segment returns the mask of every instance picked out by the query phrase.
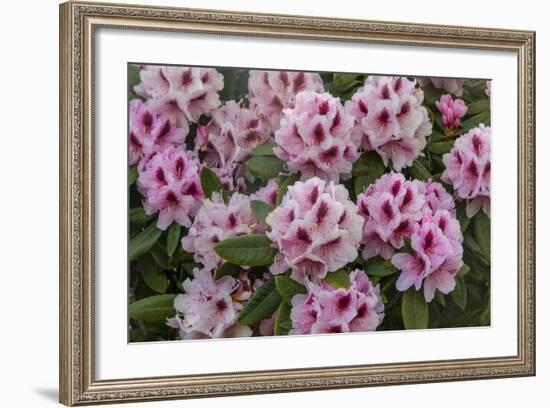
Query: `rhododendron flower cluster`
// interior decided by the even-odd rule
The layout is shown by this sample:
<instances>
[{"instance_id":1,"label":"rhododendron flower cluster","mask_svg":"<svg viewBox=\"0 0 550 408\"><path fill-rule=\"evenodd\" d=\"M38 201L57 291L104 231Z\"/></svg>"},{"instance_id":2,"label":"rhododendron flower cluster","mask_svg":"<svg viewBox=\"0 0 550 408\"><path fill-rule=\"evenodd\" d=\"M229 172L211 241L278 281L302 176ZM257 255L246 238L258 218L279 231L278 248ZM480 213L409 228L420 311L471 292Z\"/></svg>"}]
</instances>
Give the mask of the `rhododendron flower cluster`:
<instances>
[{"instance_id":1,"label":"rhododendron flower cluster","mask_svg":"<svg viewBox=\"0 0 550 408\"><path fill-rule=\"evenodd\" d=\"M187 236L182 239L183 249L194 254L194 258L196 262L202 263L204 270L211 271L221 265L222 260L214 251L215 245L224 239L254 233L258 221L251 212L249 196L234 192L226 205L219 193L213 193L212 199L206 199L195 218L193 224L190 228Z\"/></svg>"},{"instance_id":2,"label":"rhododendron flower cluster","mask_svg":"<svg viewBox=\"0 0 550 408\"><path fill-rule=\"evenodd\" d=\"M445 165L445 171L443 172L442 179L453 186L458 197L467 200L467 204L466 211L468 216L472 217L482 208L487 215L490 211L491 162L491 128L480 124L479 127L473 128L467 133L461 136L455 141L453 149L442 157Z\"/></svg>"},{"instance_id":3,"label":"rhododendron flower cluster","mask_svg":"<svg viewBox=\"0 0 550 408\"><path fill-rule=\"evenodd\" d=\"M169 325L179 330L183 339L234 337L246 337L253 334L249 327L236 324L238 313L242 308L242 304L233 298L242 286L237 280L230 276L225 276L215 280L209 271L196 269L192 272L194 279L186 279L182 285L185 293L177 296L174 302L174 309L180 314L168 320Z\"/></svg>"},{"instance_id":4,"label":"rhododendron flower cluster","mask_svg":"<svg viewBox=\"0 0 550 408\"><path fill-rule=\"evenodd\" d=\"M424 95L422 90L416 87L416 82L403 77L368 76L364 86L358 90L346 104L346 111L354 116L356 124L354 130L354 139L360 143L363 149L376 151L381 157L387 166L390 160L393 168L397 171L412 164L419 156L426 145L426 136L432 132L432 126L426 109L422 104Z\"/></svg>"},{"instance_id":5,"label":"rhododendron flower cluster","mask_svg":"<svg viewBox=\"0 0 550 408\"><path fill-rule=\"evenodd\" d=\"M168 146L182 146L190 129L185 121L184 127L178 127L172 119L167 114L160 114L155 111L147 104L138 99L135 99L130 102L129 115L130 122L129 141L129 164L132 165L136 164L144 157L148 158L153 154Z\"/></svg>"},{"instance_id":6,"label":"rhododendron flower cluster","mask_svg":"<svg viewBox=\"0 0 550 408\"><path fill-rule=\"evenodd\" d=\"M201 165L193 154L181 148L171 146L155 154L144 166L139 168L138 187L145 199L143 205L146 213L150 215L158 212L157 228L164 230L174 221L181 225L188 227L191 225L191 219L197 212L201 206L204 197L199 177Z\"/></svg>"},{"instance_id":7,"label":"rhododendron flower cluster","mask_svg":"<svg viewBox=\"0 0 550 408\"><path fill-rule=\"evenodd\" d=\"M434 297L436 289L446 294L453 290L455 286L455 277L462 265L462 242L463 238L458 220L445 210L437 210L434 215L428 214L424 215L419 223L415 224L411 237L411 244L414 254L406 253L397 253L392 258L392 262L401 272L396 283L397 290L404 291L413 286L418 291L424 282L424 294L426 301L430 302Z\"/></svg>"},{"instance_id":8,"label":"rhododendron flower cluster","mask_svg":"<svg viewBox=\"0 0 550 408\"><path fill-rule=\"evenodd\" d=\"M360 73L323 73L130 64L128 68L128 191L129 341L140 341L319 334L490 325L491 268L490 223L491 145L490 82L470 79L438 78L428 79Z\"/></svg>"},{"instance_id":9,"label":"rhododendron flower cluster","mask_svg":"<svg viewBox=\"0 0 550 408\"><path fill-rule=\"evenodd\" d=\"M302 92L297 95L295 106L284 110L280 128L275 132L276 147L274 151L279 158L287 162L289 170L293 173L300 172L302 179L316 176L336 181L351 173L353 163L358 157L358 147L352 138L351 133L353 125L353 118L345 112L339 100L326 93Z\"/></svg>"},{"instance_id":10,"label":"rhododendron flower cluster","mask_svg":"<svg viewBox=\"0 0 550 408\"><path fill-rule=\"evenodd\" d=\"M144 66L140 72L141 83L134 88L136 93L142 97L147 98L150 106L155 112L167 115L180 126L185 127L188 121L196 122L201 115L208 113L215 109L221 104L218 92L222 90L224 86L223 76L214 69L209 68L164 66Z\"/></svg>"},{"instance_id":11,"label":"rhododendron flower cluster","mask_svg":"<svg viewBox=\"0 0 550 408\"><path fill-rule=\"evenodd\" d=\"M243 161L249 157L253 148L264 144L271 138L267 123L253 110L240 107L236 101L228 101L220 108L212 112L212 118L207 125L198 127L195 142L195 150L205 152L204 163L218 174L226 189L232 190L236 187L232 183L236 171Z\"/></svg>"},{"instance_id":12,"label":"rhododendron flower cluster","mask_svg":"<svg viewBox=\"0 0 550 408\"><path fill-rule=\"evenodd\" d=\"M445 129L445 134L448 136L453 135L456 130L460 127L460 121L467 111L467 107L462 99L453 99L449 93L441 96L440 100L435 103L436 106L442 116L442 123Z\"/></svg>"},{"instance_id":13,"label":"rhododendron flower cluster","mask_svg":"<svg viewBox=\"0 0 550 408\"><path fill-rule=\"evenodd\" d=\"M282 113L284 108L293 108L297 94L303 91L324 92L323 83L319 74L315 73L280 71L250 71L248 84L250 107L257 110L260 114L269 120L273 131L276 131L279 127Z\"/></svg>"},{"instance_id":14,"label":"rhododendron flower cluster","mask_svg":"<svg viewBox=\"0 0 550 408\"><path fill-rule=\"evenodd\" d=\"M362 234L363 219L357 214L357 207L349 198L349 194L345 187L315 177L303 182L297 182L289 188L280 205L268 215L266 222L271 230L265 234L276 244L279 252L270 270L274 274L281 274L290 269L293 278L301 283L310 280L317 283L326 276L327 272L335 271L356 259Z\"/></svg>"},{"instance_id":15,"label":"rhododendron flower cluster","mask_svg":"<svg viewBox=\"0 0 550 408\"><path fill-rule=\"evenodd\" d=\"M384 317L384 305L381 299L379 285L373 286L364 271L356 269L350 273L350 285L349 289L335 288L327 284L317 285L308 283L309 294L296 294L292 299L292 306L291 313L292 327L291 334L362 332L375 330L380 324Z\"/></svg>"}]
</instances>

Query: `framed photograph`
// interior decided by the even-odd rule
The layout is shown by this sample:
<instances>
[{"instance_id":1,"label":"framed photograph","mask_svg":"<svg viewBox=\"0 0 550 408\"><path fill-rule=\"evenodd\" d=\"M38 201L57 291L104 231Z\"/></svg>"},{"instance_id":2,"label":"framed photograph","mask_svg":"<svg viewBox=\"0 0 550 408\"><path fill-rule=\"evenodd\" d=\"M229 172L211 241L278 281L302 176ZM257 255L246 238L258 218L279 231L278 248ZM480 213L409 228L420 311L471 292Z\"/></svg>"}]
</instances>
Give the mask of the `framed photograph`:
<instances>
[{"instance_id":1,"label":"framed photograph","mask_svg":"<svg viewBox=\"0 0 550 408\"><path fill-rule=\"evenodd\" d=\"M121 402L535 375L535 32L139 6L67 2L60 6L60 398L65 405Z\"/></svg>"}]
</instances>

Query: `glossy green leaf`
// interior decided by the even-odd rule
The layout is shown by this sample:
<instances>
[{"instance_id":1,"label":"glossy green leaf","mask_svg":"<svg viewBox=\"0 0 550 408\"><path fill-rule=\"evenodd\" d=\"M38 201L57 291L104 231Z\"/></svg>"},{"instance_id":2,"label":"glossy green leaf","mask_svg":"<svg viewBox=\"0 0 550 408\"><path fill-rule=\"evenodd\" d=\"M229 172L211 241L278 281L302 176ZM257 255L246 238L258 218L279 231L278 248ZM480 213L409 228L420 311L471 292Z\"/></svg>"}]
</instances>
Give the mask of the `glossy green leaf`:
<instances>
[{"instance_id":1,"label":"glossy green leaf","mask_svg":"<svg viewBox=\"0 0 550 408\"><path fill-rule=\"evenodd\" d=\"M249 171L256 177L263 180L268 180L276 177L283 171L284 167L284 162L278 158L274 156L265 156L261 157L253 157L246 162L246 165Z\"/></svg>"},{"instance_id":2,"label":"glossy green leaf","mask_svg":"<svg viewBox=\"0 0 550 408\"><path fill-rule=\"evenodd\" d=\"M252 156L275 156L273 149L276 146L273 144L266 144L264 145L258 146L254 148L251 152Z\"/></svg>"},{"instance_id":3,"label":"glossy green leaf","mask_svg":"<svg viewBox=\"0 0 550 408\"><path fill-rule=\"evenodd\" d=\"M250 204L251 210L254 215L261 223L265 224L266 216L267 218L268 214L274 210L274 207L271 205L259 200L252 200Z\"/></svg>"},{"instance_id":4,"label":"glossy green leaf","mask_svg":"<svg viewBox=\"0 0 550 408\"><path fill-rule=\"evenodd\" d=\"M258 289L245 305L238 317L237 322L242 325L251 325L270 316L279 306L282 299L276 288L274 279L271 279Z\"/></svg>"},{"instance_id":5,"label":"glossy green leaf","mask_svg":"<svg viewBox=\"0 0 550 408\"><path fill-rule=\"evenodd\" d=\"M483 99L475 102L470 103L467 107L468 107L467 114L469 115L473 115L478 114L482 112L489 112L490 110L490 103L489 99Z\"/></svg>"},{"instance_id":6,"label":"glossy green leaf","mask_svg":"<svg viewBox=\"0 0 550 408\"><path fill-rule=\"evenodd\" d=\"M167 253L170 257L173 255L180 243L181 228L179 224L174 221L170 226L167 231L166 246Z\"/></svg>"},{"instance_id":7,"label":"glossy green leaf","mask_svg":"<svg viewBox=\"0 0 550 408\"><path fill-rule=\"evenodd\" d=\"M424 295L422 290L418 291L417 292L414 287L403 293L402 302L402 316L404 325L406 329L425 329L428 327L429 315L429 310L428 305L425 300Z\"/></svg>"},{"instance_id":8,"label":"glossy green leaf","mask_svg":"<svg viewBox=\"0 0 550 408\"><path fill-rule=\"evenodd\" d=\"M241 266L226 262L225 262L217 269L214 275L214 279L218 279L224 276L228 276L237 277L242 270L243 270Z\"/></svg>"},{"instance_id":9,"label":"glossy green leaf","mask_svg":"<svg viewBox=\"0 0 550 408\"><path fill-rule=\"evenodd\" d=\"M290 317L291 307L285 302L281 302L278 308L275 316L274 327L274 335L277 336L283 335L287 335L292 328L292 322Z\"/></svg>"},{"instance_id":10,"label":"glossy green leaf","mask_svg":"<svg viewBox=\"0 0 550 408\"><path fill-rule=\"evenodd\" d=\"M467 289L463 278L458 277L455 279L456 283L455 289L450 293L451 297L455 303L460 309L465 310L467 302Z\"/></svg>"},{"instance_id":11,"label":"glossy green leaf","mask_svg":"<svg viewBox=\"0 0 550 408\"><path fill-rule=\"evenodd\" d=\"M271 264L278 251L272 246L272 242L264 234L251 234L238 237L230 238L224 240L217 244L214 249L217 254L223 259L234 264L246 266L261 266Z\"/></svg>"},{"instance_id":12,"label":"glossy green leaf","mask_svg":"<svg viewBox=\"0 0 550 408\"><path fill-rule=\"evenodd\" d=\"M134 184L138 177L138 173L137 166L130 166L128 172L128 185L130 186Z\"/></svg>"},{"instance_id":13,"label":"glossy green leaf","mask_svg":"<svg viewBox=\"0 0 550 408\"><path fill-rule=\"evenodd\" d=\"M465 133L471 129L477 127L481 124L488 126L490 125L490 111L485 111L471 117L466 120L462 121L460 132Z\"/></svg>"},{"instance_id":14,"label":"glossy green leaf","mask_svg":"<svg viewBox=\"0 0 550 408\"><path fill-rule=\"evenodd\" d=\"M490 219L483 211L479 211L475 216L473 220L473 232L475 240L479 247L483 255L490 261L491 255L491 224Z\"/></svg>"},{"instance_id":15,"label":"glossy green leaf","mask_svg":"<svg viewBox=\"0 0 550 408\"><path fill-rule=\"evenodd\" d=\"M408 167L407 170L410 175L415 179L426 181L432 177L430 173L424 165L423 165L418 159L413 162L412 166Z\"/></svg>"},{"instance_id":16,"label":"glossy green leaf","mask_svg":"<svg viewBox=\"0 0 550 408\"><path fill-rule=\"evenodd\" d=\"M174 254L170 257L168 261L168 265L169 269L175 268L184 262L192 261L193 259L193 254L186 252L181 246L178 246Z\"/></svg>"},{"instance_id":17,"label":"glossy green leaf","mask_svg":"<svg viewBox=\"0 0 550 408\"><path fill-rule=\"evenodd\" d=\"M458 219L459 220L461 228L461 232L464 233L468 228L471 223L472 219L472 218L468 217L466 213L466 203L467 202L463 201L459 203L458 203L456 207L457 220Z\"/></svg>"},{"instance_id":18,"label":"glossy green leaf","mask_svg":"<svg viewBox=\"0 0 550 408\"><path fill-rule=\"evenodd\" d=\"M163 294L159 295L156 295L141 299L129 305L129 316L131 319L149 322L164 322L168 318L176 315L176 312L173 305L174 305L175 294Z\"/></svg>"},{"instance_id":19,"label":"glossy green leaf","mask_svg":"<svg viewBox=\"0 0 550 408\"><path fill-rule=\"evenodd\" d=\"M292 298L297 294L303 294L307 292L306 288L302 285L290 277L286 275L278 275L274 277L276 287L280 295L285 302L289 305L291 305Z\"/></svg>"},{"instance_id":20,"label":"glossy green leaf","mask_svg":"<svg viewBox=\"0 0 550 408\"><path fill-rule=\"evenodd\" d=\"M426 148L429 152L440 155L446 154L446 153L450 152L454 145L454 140L448 140L446 141L442 141L428 144Z\"/></svg>"},{"instance_id":21,"label":"glossy green leaf","mask_svg":"<svg viewBox=\"0 0 550 408\"><path fill-rule=\"evenodd\" d=\"M130 221L132 224L141 225L146 223L152 219L154 217L151 215L147 215L144 210L143 207L138 207L134 208L129 209L129 215Z\"/></svg>"},{"instance_id":22,"label":"glossy green leaf","mask_svg":"<svg viewBox=\"0 0 550 408\"><path fill-rule=\"evenodd\" d=\"M168 287L169 283L168 279L165 272L163 270L150 256L148 256L139 261L139 269L142 276L146 284L153 290L158 293L165 293Z\"/></svg>"},{"instance_id":23,"label":"glossy green leaf","mask_svg":"<svg viewBox=\"0 0 550 408\"><path fill-rule=\"evenodd\" d=\"M323 281L336 288L349 288L350 284L350 278L348 273L343 268L333 272L329 272Z\"/></svg>"},{"instance_id":24,"label":"glossy green leaf","mask_svg":"<svg viewBox=\"0 0 550 408\"><path fill-rule=\"evenodd\" d=\"M376 257L369 260L368 265L366 271L369 276L382 277L388 276L397 272L397 268L394 267L390 260L386 260L381 257Z\"/></svg>"},{"instance_id":25,"label":"glossy green leaf","mask_svg":"<svg viewBox=\"0 0 550 408\"><path fill-rule=\"evenodd\" d=\"M200 178L201 184L204 194L206 198L212 198L212 193L217 192L223 194L224 189L222 183L218 177L213 171L206 167L203 167L200 174Z\"/></svg>"},{"instance_id":26,"label":"glossy green leaf","mask_svg":"<svg viewBox=\"0 0 550 408\"><path fill-rule=\"evenodd\" d=\"M160 237L162 233L162 231L158 229L154 222L145 229L138 234L130 240L128 256L130 261L134 260L140 256L150 251L150 250Z\"/></svg>"}]
</instances>

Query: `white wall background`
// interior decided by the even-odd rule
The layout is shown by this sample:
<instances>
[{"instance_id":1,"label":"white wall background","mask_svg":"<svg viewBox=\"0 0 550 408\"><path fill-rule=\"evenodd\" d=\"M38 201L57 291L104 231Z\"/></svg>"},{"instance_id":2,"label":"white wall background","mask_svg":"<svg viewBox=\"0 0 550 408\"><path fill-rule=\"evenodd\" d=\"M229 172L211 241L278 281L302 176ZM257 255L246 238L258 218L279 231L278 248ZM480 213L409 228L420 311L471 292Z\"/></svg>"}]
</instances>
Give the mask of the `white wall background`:
<instances>
[{"instance_id":1,"label":"white wall background","mask_svg":"<svg viewBox=\"0 0 550 408\"><path fill-rule=\"evenodd\" d=\"M58 180L58 0L28 0L4 3L0 19L0 187L0 337L1 406L57 406L58 357L57 326ZM550 90L548 77L543 74L550 71L550 29L544 1L528 0L508 4L467 0L459 2L390 0L383 2L288 0L264 2L249 0L155 0L156 4L168 4L192 7L385 20L528 29L537 30L538 151L537 155L538 191L538 243L550 243L550 216L548 210L550 191L545 175L550 169L544 156L550 149L550 126L544 115L550 108L550 102L543 97L543 90ZM543 245L538 245L537 268L538 376L533 378L478 381L270 395L134 404L143 407L160 406L214 407L223 404L228 407L279 407L287 404L326 407L341 404L390 407L406 405L410 407L546 406L544 399L550 379L550 356L545 348L550 342L550 331L545 311L550 309L550 297L543 292L550 283L550 254Z\"/></svg>"}]
</instances>

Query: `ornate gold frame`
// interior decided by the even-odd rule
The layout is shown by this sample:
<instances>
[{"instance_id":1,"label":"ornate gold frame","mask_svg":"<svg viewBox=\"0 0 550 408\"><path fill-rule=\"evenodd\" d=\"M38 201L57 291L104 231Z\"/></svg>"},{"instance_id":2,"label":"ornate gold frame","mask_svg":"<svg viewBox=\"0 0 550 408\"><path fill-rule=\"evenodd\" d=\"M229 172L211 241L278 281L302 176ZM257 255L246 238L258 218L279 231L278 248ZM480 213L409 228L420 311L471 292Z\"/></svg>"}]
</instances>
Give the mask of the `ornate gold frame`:
<instances>
[{"instance_id":1,"label":"ornate gold frame","mask_svg":"<svg viewBox=\"0 0 550 408\"><path fill-rule=\"evenodd\" d=\"M204 10L70 2L60 5L60 401L67 405L260 393L492 378L535 375L535 32L524 31L305 17ZM517 53L518 69L518 205L518 348L516 356L361 366L332 367L225 374L104 380L99 382L94 376L94 246L93 223L94 198L93 63L94 33L97 27L109 27L157 30L346 41L364 41L388 44L438 46L511 51Z\"/></svg>"}]
</instances>

